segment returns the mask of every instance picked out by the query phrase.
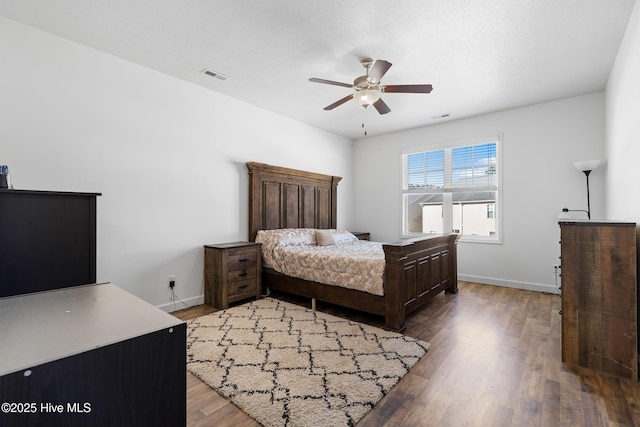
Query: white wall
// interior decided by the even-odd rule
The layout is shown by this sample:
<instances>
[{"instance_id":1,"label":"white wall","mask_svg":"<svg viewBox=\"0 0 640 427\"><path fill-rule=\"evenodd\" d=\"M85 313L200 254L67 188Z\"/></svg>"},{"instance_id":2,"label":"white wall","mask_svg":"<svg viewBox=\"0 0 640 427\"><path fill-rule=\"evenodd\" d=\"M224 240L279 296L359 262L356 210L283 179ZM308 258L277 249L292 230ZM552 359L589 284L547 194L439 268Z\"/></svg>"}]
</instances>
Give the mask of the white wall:
<instances>
[{"instance_id":1,"label":"white wall","mask_svg":"<svg viewBox=\"0 0 640 427\"><path fill-rule=\"evenodd\" d=\"M355 204L354 227L360 230L370 231L374 240L397 241L401 234L401 150L408 148L464 139L501 134L503 138L502 154L503 194L503 244L459 243L458 276L464 280L552 292L556 291L553 265L559 263L559 230L556 217L564 206L574 209L586 209L586 177L574 168L573 162L578 160L601 159L604 154L604 94L600 92L582 96L464 119L361 140L354 142L354 156ZM590 176L592 218L600 218L604 215L603 200L603 169L596 169Z\"/></svg>"},{"instance_id":2,"label":"white wall","mask_svg":"<svg viewBox=\"0 0 640 427\"><path fill-rule=\"evenodd\" d=\"M338 227L371 232L373 240L398 241L401 232L400 151L405 148L493 134L503 134L504 240L502 245L464 243L459 246L459 271L461 279L554 292L555 286L552 267L559 254L556 214L564 205L577 210L586 208L584 176L572 168L573 161L605 157L605 95L598 93L355 141L352 151L350 141L114 57L0 17L0 163L9 164L17 188L69 191L103 192L98 202L98 280L113 282L154 304L170 309L167 276L177 275L177 295L193 304L202 293L202 244L247 239L247 188L246 161L256 161L343 176L339 189ZM636 120L640 105L640 28L640 14L636 5L607 88L606 96L607 140L607 163L591 174L592 216L640 221L640 198L634 196L633 163L640 157L639 128ZM605 212L603 178L607 171L607 205Z\"/></svg>"},{"instance_id":3,"label":"white wall","mask_svg":"<svg viewBox=\"0 0 640 427\"><path fill-rule=\"evenodd\" d=\"M9 164L16 189L101 192L98 202L98 280L112 282L155 305L171 310L168 275L177 275L176 294L191 305L203 294L203 244L248 239L248 179L244 162L255 161L343 176L339 189L338 227L349 228L352 215L352 154L351 141L179 80L0 17L0 163Z\"/></svg>"},{"instance_id":4,"label":"white wall","mask_svg":"<svg viewBox=\"0 0 640 427\"><path fill-rule=\"evenodd\" d=\"M607 198L607 216L613 219L629 221L640 223L640 191L637 186L640 181L638 162L640 158L640 77L640 18L640 4L636 3L607 85L606 94L606 145L607 167L606 192Z\"/></svg>"}]
</instances>

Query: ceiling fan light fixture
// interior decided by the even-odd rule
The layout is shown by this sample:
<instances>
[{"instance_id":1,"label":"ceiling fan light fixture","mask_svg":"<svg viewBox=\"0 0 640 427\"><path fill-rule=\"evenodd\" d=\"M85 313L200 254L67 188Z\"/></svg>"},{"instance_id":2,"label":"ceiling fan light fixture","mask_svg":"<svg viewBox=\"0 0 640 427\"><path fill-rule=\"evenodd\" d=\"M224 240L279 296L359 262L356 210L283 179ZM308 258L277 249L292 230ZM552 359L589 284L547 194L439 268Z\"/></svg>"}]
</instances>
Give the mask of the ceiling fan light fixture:
<instances>
[{"instance_id":1,"label":"ceiling fan light fixture","mask_svg":"<svg viewBox=\"0 0 640 427\"><path fill-rule=\"evenodd\" d=\"M364 89L354 93L353 97L362 107L366 108L380 99L380 91L371 89Z\"/></svg>"}]
</instances>

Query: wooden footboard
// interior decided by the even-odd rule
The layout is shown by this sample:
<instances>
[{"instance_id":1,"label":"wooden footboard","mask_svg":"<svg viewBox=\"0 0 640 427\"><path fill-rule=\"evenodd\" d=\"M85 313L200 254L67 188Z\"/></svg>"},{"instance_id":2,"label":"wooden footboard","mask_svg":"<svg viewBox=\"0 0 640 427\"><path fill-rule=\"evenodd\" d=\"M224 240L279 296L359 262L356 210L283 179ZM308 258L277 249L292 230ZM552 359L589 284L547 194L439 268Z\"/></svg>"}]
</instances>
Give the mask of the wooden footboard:
<instances>
[{"instance_id":1,"label":"wooden footboard","mask_svg":"<svg viewBox=\"0 0 640 427\"><path fill-rule=\"evenodd\" d=\"M396 244L383 244L386 262L384 287L385 297L385 326L392 330L401 331L405 330L405 318L407 314L419 308L440 292L457 293L457 243L459 236L455 234L432 236L423 239L404 242Z\"/></svg>"}]
</instances>

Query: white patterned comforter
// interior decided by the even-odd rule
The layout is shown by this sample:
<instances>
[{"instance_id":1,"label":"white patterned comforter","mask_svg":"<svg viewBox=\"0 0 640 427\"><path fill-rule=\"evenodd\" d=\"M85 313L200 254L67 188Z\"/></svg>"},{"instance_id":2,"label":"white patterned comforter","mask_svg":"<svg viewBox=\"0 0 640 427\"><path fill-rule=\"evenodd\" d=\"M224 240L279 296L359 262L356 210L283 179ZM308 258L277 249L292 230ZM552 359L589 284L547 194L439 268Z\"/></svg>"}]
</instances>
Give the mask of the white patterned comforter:
<instances>
[{"instance_id":1,"label":"white patterned comforter","mask_svg":"<svg viewBox=\"0 0 640 427\"><path fill-rule=\"evenodd\" d=\"M263 260L271 267L277 271L286 275L326 284L362 291L376 295L383 296L383 279L385 264L382 243L358 240L354 235L342 230L332 230L336 244L322 246L316 245L315 230L311 229L283 229L259 231L255 242L262 243Z\"/></svg>"}]
</instances>

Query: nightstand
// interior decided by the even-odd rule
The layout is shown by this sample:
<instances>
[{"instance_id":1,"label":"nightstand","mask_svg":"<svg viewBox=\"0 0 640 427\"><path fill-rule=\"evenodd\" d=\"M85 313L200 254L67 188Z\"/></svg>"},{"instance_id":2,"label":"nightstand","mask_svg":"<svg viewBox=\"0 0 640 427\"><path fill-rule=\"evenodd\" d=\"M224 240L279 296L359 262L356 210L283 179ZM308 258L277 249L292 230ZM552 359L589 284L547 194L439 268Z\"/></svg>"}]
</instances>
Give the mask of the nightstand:
<instances>
[{"instance_id":1,"label":"nightstand","mask_svg":"<svg viewBox=\"0 0 640 427\"><path fill-rule=\"evenodd\" d=\"M368 232L350 232L353 234L360 240L370 240L370 233Z\"/></svg>"},{"instance_id":2,"label":"nightstand","mask_svg":"<svg viewBox=\"0 0 640 427\"><path fill-rule=\"evenodd\" d=\"M252 242L234 242L226 243L205 245L204 275L205 283L205 303L215 308L224 309L228 308L230 303L253 297L261 298L261 244Z\"/></svg>"}]
</instances>

